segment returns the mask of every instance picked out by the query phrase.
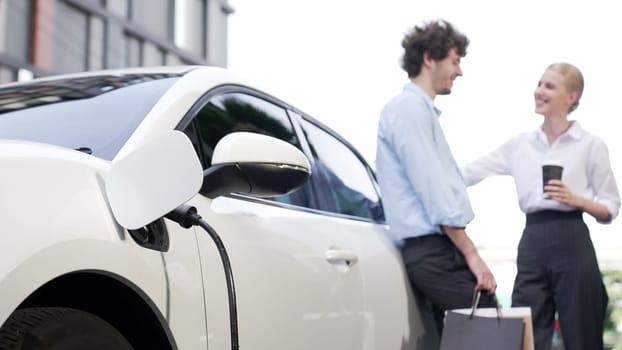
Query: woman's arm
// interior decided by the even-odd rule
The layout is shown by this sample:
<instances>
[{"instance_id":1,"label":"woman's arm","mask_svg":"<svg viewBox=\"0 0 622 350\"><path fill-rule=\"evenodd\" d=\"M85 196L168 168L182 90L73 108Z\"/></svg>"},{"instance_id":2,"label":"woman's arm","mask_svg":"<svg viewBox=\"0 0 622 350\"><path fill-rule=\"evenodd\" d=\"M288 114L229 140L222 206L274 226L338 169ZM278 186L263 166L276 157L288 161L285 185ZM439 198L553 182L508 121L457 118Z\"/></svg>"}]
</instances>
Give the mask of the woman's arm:
<instances>
[{"instance_id":1,"label":"woman's arm","mask_svg":"<svg viewBox=\"0 0 622 350\"><path fill-rule=\"evenodd\" d=\"M490 176L497 175L510 175L510 171L509 164L512 150L516 147L513 143L517 142L517 138L513 138L488 154L472 162L465 165L461 168L461 172L466 185L471 186L476 184Z\"/></svg>"},{"instance_id":2,"label":"woman's arm","mask_svg":"<svg viewBox=\"0 0 622 350\"><path fill-rule=\"evenodd\" d=\"M545 191L551 196L550 198L564 204L581 210L591 215L599 222L609 222L612 218L607 207L590 199L585 198L572 193L568 187L560 180L551 180L547 186L545 186Z\"/></svg>"}]
</instances>

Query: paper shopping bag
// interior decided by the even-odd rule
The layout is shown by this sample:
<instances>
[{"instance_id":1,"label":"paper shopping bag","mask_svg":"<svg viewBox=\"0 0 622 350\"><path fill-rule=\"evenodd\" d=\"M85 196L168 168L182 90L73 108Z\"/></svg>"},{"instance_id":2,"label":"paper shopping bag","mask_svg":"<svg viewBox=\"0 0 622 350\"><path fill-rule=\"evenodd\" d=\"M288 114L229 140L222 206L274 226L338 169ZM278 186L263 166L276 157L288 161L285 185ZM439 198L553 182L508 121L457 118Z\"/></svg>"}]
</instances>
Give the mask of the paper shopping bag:
<instances>
[{"instance_id":1,"label":"paper shopping bag","mask_svg":"<svg viewBox=\"0 0 622 350\"><path fill-rule=\"evenodd\" d=\"M475 289L471 308L449 310L446 314L445 323L441 339L441 350L459 349L468 350L473 349L530 350L534 349L531 309L527 307L516 307L502 310L494 294L493 296L497 305L497 308L477 308L481 294L481 290Z\"/></svg>"},{"instance_id":2,"label":"paper shopping bag","mask_svg":"<svg viewBox=\"0 0 622 350\"><path fill-rule=\"evenodd\" d=\"M524 325L523 342L522 350L534 350L533 328L531 311L530 307L512 307L510 308L479 308L475 309L474 316L485 317L494 319L498 316L502 319L508 318L521 319ZM462 309L455 309L451 311L469 316L472 311L472 308L464 308Z\"/></svg>"},{"instance_id":3,"label":"paper shopping bag","mask_svg":"<svg viewBox=\"0 0 622 350\"><path fill-rule=\"evenodd\" d=\"M442 334L440 348L442 350L454 350L458 349L465 350L523 350L523 339L525 326L523 320L519 318L511 318L489 317L465 314L454 311L448 311L446 316Z\"/></svg>"}]
</instances>

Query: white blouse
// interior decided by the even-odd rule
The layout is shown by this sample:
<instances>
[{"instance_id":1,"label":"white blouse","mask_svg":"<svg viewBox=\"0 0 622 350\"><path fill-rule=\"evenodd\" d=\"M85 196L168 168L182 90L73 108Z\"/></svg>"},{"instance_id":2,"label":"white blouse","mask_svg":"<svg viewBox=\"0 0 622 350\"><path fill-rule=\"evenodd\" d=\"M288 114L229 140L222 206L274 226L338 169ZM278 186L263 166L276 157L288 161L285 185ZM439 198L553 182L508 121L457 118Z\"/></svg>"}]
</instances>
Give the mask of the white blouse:
<instances>
[{"instance_id":1,"label":"white blouse","mask_svg":"<svg viewBox=\"0 0 622 350\"><path fill-rule=\"evenodd\" d=\"M600 138L583 130L577 121L572 121L571 127L563 134L558 137L554 143L549 146L546 136L541 127L532 132L521 134L513 138L491 153L467 165L462 169L464 180L468 186L473 185L492 175L509 175L513 176L521 209L525 214L547 209L567 211L576 209L556 201L543 198L542 164L554 160L563 166L562 182L576 195L591 199L605 206L611 215L611 221L618 215L620 204L620 196L610 164L607 146Z\"/></svg>"}]
</instances>

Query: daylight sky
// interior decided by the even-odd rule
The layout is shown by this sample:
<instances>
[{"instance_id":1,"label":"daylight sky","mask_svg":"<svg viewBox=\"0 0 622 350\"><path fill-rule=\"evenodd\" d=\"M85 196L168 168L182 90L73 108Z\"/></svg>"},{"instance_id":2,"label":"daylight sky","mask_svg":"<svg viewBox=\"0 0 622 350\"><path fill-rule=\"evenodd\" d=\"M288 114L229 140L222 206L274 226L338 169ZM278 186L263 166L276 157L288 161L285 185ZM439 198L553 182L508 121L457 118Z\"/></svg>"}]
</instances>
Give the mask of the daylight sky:
<instances>
[{"instance_id":1,"label":"daylight sky","mask_svg":"<svg viewBox=\"0 0 622 350\"><path fill-rule=\"evenodd\" d=\"M622 28L615 2L562 0L484 1L441 0L429 1L395 0L229 0L236 12L229 18L229 68L256 83L270 93L286 101L325 123L349 140L374 167L377 122L381 109L388 99L400 92L407 79L399 64L401 52L400 42L405 32L424 21L442 18L451 22L471 39L468 54L462 61L463 76L456 79L451 95L438 97L434 102L443 111L441 123L458 164L463 164L487 153L517 133L531 131L540 125L542 117L534 113L533 91L547 64L564 60L582 69L587 84L580 105L570 118L579 121L584 128L600 136L608 145L614 172L622 189L622 146L620 96L618 84L622 77L619 61L622 51L619 38ZM525 217L519 210L513 183L510 177L495 177L468 189L476 217L466 230L487 259L512 264ZM610 225L601 225L587 219L602 267L622 265L622 217Z\"/></svg>"}]
</instances>

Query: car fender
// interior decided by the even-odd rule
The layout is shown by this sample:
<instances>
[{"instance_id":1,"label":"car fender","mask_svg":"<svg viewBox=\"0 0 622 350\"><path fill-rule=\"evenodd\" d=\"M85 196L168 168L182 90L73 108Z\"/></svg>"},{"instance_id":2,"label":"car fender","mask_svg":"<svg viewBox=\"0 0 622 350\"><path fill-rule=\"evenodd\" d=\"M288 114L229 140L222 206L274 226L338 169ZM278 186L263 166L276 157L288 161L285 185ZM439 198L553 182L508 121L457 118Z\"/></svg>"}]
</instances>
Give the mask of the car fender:
<instances>
[{"instance_id":1,"label":"car fender","mask_svg":"<svg viewBox=\"0 0 622 350\"><path fill-rule=\"evenodd\" d=\"M114 219L105 192L105 179L111 166L109 162L69 149L30 142L1 140L0 145L0 167L2 174L0 184L0 234L3 244L3 263L0 267L0 288L3 292L3 302L0 306L0 323L4 322L14 309L35 290L56 277L76 271L99 271L115 275L132 282L169 321L170 327L179 329L179 333L193 333L189 338L198 342L205 333L204 316L196 306L203 304L199 267L194 236L192 231L185 235L171 235L171 250L164 259L162 253L140 247ZM194 308L184 313L184 321L197 326L182 325L182 319L166 313L176 303ZM169 292L169 285L178 285L183 294Z\"/></svg>"}]
</instances>

